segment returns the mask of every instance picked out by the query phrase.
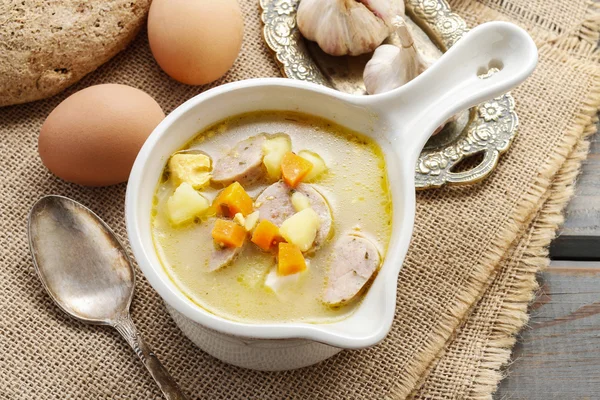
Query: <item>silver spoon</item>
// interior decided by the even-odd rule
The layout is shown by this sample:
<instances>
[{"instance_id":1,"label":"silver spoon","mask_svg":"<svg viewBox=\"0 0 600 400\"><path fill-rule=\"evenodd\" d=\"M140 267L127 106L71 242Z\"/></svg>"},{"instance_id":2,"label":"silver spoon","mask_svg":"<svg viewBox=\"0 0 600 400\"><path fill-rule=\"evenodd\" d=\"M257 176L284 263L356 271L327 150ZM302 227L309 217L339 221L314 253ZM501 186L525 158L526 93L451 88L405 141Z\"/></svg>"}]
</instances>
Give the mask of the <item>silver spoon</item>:
<instances>
[{"instance_id":1,"label":"silver spoon","mask_svg":"<svg viewBox=\"0 0 600 400\"><path fill-rule=\"evenodd\" d=\"M64 312L85 323L113 326L129 344L146 367L168 400L186 399L179 387L138 333L130 317L129 310L134 291L135 275L126 251L110 228L93 212L79 203L62 196L45 196L35 203L29 214L28 229L30 248L37 273L50 296Z\"/></svg>"}]
</instances>

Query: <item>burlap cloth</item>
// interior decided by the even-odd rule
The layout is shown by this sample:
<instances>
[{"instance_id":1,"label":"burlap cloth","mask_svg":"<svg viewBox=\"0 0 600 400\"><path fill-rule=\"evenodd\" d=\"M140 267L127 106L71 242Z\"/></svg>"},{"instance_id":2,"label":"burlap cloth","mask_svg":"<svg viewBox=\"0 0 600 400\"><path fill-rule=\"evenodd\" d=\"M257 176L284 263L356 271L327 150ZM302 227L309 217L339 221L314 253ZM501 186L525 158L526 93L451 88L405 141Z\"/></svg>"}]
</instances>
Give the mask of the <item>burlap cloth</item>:
<instances>
[{"instance_id":1,"label":"burlap cloth","mask_svg":"<svg viewBox=\"0 0 600 400\"><path fill-rule=\"evenodd\" d=\"M132 311L134 321L190 398L223 399L259 399L308 398L341 399L413 397L423 399L489 398L501 377L500 367L508 360L516 331L526 322L526 307L535 289L535 272L547 263L544 249L561 219L560 211L572 192L571 186L586 149L585 135L593 132L594 116L600 102L600 58L595 50L600 24L599 6L587 0L487 0L482 2L456 0L450 5L473 26L488 20L510 20L530 31L540 49L540 64L533 76L513 92L520 120L520 133L492 176L476 186L449 188L418 193L416 224L412 244L399 280L396 319L388 338L375 348L359 351L346 351L314 367L279 373L256 372L225 365L196 348L174 325L160 299L140 273ZM149 52L144 32L128 49L67 92L44 101L0 109L0 399L161 399L160 392L125 342L110 328L83 325L64 315L48 298L33 269L28 249L25 223L29 207L42 195L52 193L67 195L93 208L125 239L123 211L125 185L94 189L63 183L47 172L37 156L36 141L43 119L61 100L74 91L95 83L116 82L138 87L154 96L167 112L205 88L185 86L172 81L158 69ZM242 54L229 74L218 83L255 77L278 76L278 69L262 42L256 0L241 1L246 17L246 35Z\"/></svg>"}]
</instances>

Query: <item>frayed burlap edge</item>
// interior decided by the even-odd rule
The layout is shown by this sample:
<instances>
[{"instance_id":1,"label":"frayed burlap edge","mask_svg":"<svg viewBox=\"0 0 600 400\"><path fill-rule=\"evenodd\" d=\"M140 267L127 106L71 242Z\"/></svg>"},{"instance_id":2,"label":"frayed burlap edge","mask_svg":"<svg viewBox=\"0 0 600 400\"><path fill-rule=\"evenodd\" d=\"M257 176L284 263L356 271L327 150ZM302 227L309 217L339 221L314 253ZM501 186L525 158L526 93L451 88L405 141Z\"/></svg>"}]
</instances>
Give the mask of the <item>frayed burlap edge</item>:
<instances>
[{"instance_id":1,"label":"frayed burlap edge","mask_svg":"<svg viewBox=\"0 0 600 400\"><path fill-rule=\"evenodd\" d=\"M549 264L548 247L556 235L556 231L564 221L563 211L574 194L574 182L580 171L582 162L587 158L589 147L589 137L597 132L598 114L600 107L600 74L596 74L594 86L566 136L565 147L560 146L539 178L539 186L549 187L548 192L542 197L541 208L530 219L528 238L528 246L520 261L520 278L504 300L502 310L499 314L493 332L489 334L490 339L481 354L478 371L473 380L468 398L481 399L490 399L505 375L500 369L509 363L517 333L529 322L528 306L535 298L539 287L536 277L537 273L546 269ZM567 50L571 55L582 56L594 62L600 61L600 52L597 47L600 31L600 3L595 3L591 9L593 14L586 21L584 28L593 45L566 38L563 43L558 43L552 51ZM570 155L561 163L562 155L566 149L570 149ZM560 168L555 175L551 171L557 164ZM598 66L590 67L598 70Z\"/></svg>"},{"instance_id":2,"label":"frayed burlap edge","mask_svg":"<svg viewBox=\"0 0 600 400\"><path fill-rule=\"evenodd\" d=\"M583 136L594 127L593 123L600 104L600 75L596 75L592 89L588 98L584 100L582 108L558 145L524 195L519 201L513 216L508 219L507 225L492 241L489 249L474 267L469 281L465 282L464 291L457 293L455 306L444 320L431 333L432 339L416 359L413 368L405 370L406 383L390 389L386 399L405 399L424 382L430 369L443 354L445 344L450 342L455 336L459 327L469 316L495 277L494 271L500 264L511 246L527 229L542 206L557 174ZM526 302L524 310L507 308L506 331L510 333L495 346L489 347L483 358L481 369L476 380L478 389L474 392L491 394L496 388L501 376L498 370L509 359L514 340L509 337L515 335L527 321ZM566 43L547 44L539 49L540 53L558 59L565 57ZM597 72L598 67L590 63L582 64L578 59L565 59L561 60L576 67ZM527 299L531 298L536 287L523 287ZM596 50L585 58L596 60L600 58ZM539 243L544 242L541 238L532 244L532 249L540 249ZM600 18L594 27L597 37L600 30ZM575 55L582 51L574 47L568 53ZM567 203L570 197L565 195L562 200L563 205ZM590 10L595 14L600 10L599 6ZM536 271L544 265L535 264ZM537 256L542 258L547 263L547 257ZM583 48L590 47L582 43ZM557 227L548 229L554 231ZM595 20L589 17L588 21Z\"/></svg>"},{"instance_id":3,"label":"frayed burlap edge","mask_svg":"<svg viewBox=\"0 0 600 400\"><path fill-rule=\"evenodd\" d=\"M600 25L600 3L595 0L589 0L589 5L590 11L581 28L579 34L580 37L588 42L591 46L597 46L598 40L598 32Z\"/></svg>"}]
</instances>

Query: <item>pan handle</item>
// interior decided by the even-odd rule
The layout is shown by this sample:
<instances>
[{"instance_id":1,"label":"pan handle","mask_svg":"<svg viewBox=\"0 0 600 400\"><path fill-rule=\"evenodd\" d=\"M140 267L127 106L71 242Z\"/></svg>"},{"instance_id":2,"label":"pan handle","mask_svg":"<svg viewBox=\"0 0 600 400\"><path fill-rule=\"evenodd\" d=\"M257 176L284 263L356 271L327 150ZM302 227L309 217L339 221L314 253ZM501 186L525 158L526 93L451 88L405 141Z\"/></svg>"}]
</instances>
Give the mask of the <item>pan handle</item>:
<instances>
[{"instance_id":1,"label":"pan handle","mask_svg":"<svg viewBox=\"0 0 600 400\"><path fill-rule=\"evenodd\" d=\"M533 71L537 63L538 54L535 44L526 31L513 24L505 22L490 22L481 25L468 32L435 63L422 74L402 87L383 94L368 96L378 110L392 120L402 138L403 144L415 159L435 129L456 113L503 94L524 81ZM500 70L490 76L482 77L491 67Z\"/></svg>"}]
</instances>

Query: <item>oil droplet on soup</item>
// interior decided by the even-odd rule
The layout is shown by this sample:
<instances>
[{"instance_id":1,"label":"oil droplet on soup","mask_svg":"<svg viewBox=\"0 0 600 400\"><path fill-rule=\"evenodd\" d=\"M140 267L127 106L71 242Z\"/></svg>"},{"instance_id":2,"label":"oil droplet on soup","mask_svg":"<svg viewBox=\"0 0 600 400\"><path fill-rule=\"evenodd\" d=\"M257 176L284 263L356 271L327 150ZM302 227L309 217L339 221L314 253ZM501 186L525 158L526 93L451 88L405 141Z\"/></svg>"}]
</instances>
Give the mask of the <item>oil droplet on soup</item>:
<instances>
[{"instance_id":1,"label":"oil droplet on soup","mask_svg":"<svg viewBox=\"0 0 600 400\"><path fill-rule=\"evenodd\" d=\"M167 273L179 289L195 303L213 314L233 320L253 323L298 321L316 323L334 322L350 315L360 302L361 295L355 300L336 307L325 304L322 300L335 242L343 233L356 232L357 228L375 244L382 260L386 253L391 233L392 206L383 155L378 145L366 137L326 120L298 113L265 111L240 115L218 123L198 134L184 149L199 149L211 157L212 165L227 154L238 142L262 133L269 135L284 133L290 136L294 154L306 150L316 153L325 161L328 170L311 184L326 199L331 211L332 223L330 237L313 253L304 253L309 269L291 284L276 292L264 284L277 263L273 254L262 251L247 238L245 245L231 264L212 272L208 271L209 257L215 245L212 239L210 217L202 217L181 226L173 226L168 216L167 203L176 188L167 169L157 186L152 213L152 234L157 253ZM223 187L211 185L198 190L211 203ZM270 183L264 183L247 189L253 201Z\"/></svg>"}]
</instances>

